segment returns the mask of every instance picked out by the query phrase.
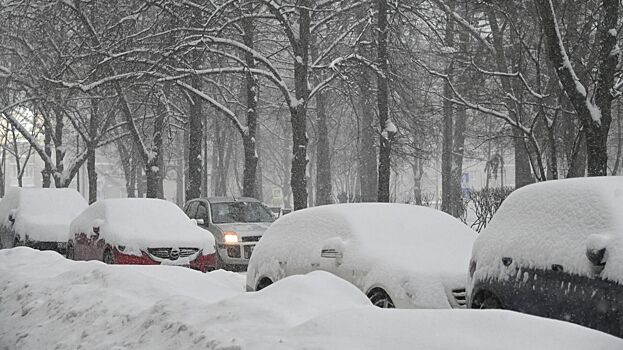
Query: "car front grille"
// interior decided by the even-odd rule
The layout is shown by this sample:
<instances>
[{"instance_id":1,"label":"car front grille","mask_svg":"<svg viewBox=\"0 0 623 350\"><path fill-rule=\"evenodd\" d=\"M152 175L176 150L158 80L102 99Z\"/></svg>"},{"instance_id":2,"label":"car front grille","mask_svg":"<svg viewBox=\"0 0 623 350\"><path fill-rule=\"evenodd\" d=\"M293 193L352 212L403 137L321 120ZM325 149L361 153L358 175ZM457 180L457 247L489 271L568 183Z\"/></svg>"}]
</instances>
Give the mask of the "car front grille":
<instances>
[{"instance_id":1,"label":"car front grille","mask_svg":"<svg viewBox=\"0 0 623 350\"><path fill-rule=\"evenodd\" d=\"M161 259L172 259L171 254L172 248L149 248L148 250L149 254ZM179 248L179 257L174 257L174 259L187 257L192 255L198 252L200 250L197 248Z\"/></svg>"},{"instance_id":2,"label":"car front grille","mask_svg":"<svg viewBox=\"0 0 623 350\"><path fill-rule=\"evenodd\" d=\"M243 236L242 238L241 236L241 241L244 242L256 242L260 240L261 236Z\"/></svg>"},{"instance_id":3,"label":"car front grille","mask_svg":"<svg viewBox=\"0 0 623 350\"><path fill-rule=\"evenodd\" d=\"M452 294L458 305L462 307L465 307L466 303L466 292L465 288L458 288L452 290Z\"/></svg>"}]
</instances>

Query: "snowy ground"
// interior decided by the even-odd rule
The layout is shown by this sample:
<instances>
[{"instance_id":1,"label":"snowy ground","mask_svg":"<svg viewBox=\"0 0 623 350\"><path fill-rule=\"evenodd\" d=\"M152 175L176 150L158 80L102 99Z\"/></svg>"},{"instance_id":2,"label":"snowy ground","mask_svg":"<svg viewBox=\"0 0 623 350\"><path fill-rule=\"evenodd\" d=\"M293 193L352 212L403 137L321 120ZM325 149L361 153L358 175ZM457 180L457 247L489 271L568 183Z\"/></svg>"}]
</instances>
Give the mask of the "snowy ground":
<instances>
[{"instance_id":1,"label":"snowy ground","mask_svg":"<svg viewBox=\"0 0 623 350\"><path fill-rule=\"evenodd\" d=\"M56 253L34 251L26 247L0 251L0 349L289 349L378 349L384 347L395 349L548 349L623 349L623 340L571 324L503 311L445 310L383 310L373 307L362 293L353 286L325 272L318 272L287 278L257 293L244 293L244 276L222 271L205 274L182 268L163 266L108 266L98 262L69 262Z\"/></svg>"}]
</instances>

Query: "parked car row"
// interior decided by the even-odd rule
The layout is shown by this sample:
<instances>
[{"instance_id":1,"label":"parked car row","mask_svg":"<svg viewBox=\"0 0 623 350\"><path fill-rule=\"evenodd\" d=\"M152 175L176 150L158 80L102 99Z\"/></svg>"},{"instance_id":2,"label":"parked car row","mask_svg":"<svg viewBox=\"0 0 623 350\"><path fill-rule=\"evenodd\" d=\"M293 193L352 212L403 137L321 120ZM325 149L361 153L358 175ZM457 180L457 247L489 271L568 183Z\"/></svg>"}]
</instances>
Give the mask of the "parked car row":
<instances>
[{"instance_id":1,"label":"parked car row","mask_svg":"<svg viewBox=\"0 0 623 350\"><path fill-rule=\"evenodd\" d=\"M181 265L204 271L215 269L246 270L247 291L258 291L288 276L319 270L328 271L350 282L366 294L374 305L386 308L501 308L572 322L623 337L623 176L552 181L531 185L514 191L503 203L489 224L479 235L461 222L443 212L415 205L376 203L339 204L303 209L275 219L269 208L253 198L207 198L191 200L181 209L169 202L152 199L112 199L99 201L87 207L80 195L69 190L15 189L0 202L0 244L5 247L27 245L42 249L55 249L76 260L101 260L107 263Z\"/></svg>"},{"instance_id":2,"label":"parked car row","mask_svg":"<svg viewBox=\"0 0 623 350\"><path fill-rule=\"evenodd\" d=\"M424 308L467 307L485 309L493 308L506 309L572 322L623 338L623 177L603 177L549 181L528 186L515 191L505 200L493 219L477 238L475 233L448 215L426 208L409 205L368 203L318 207L299 211L280 219L271 226L256 248L247 272L247 290L259 290L287 276L317 270L327 270L349 281L365 293L379 307Z\"/></svg>"}]
</instances>

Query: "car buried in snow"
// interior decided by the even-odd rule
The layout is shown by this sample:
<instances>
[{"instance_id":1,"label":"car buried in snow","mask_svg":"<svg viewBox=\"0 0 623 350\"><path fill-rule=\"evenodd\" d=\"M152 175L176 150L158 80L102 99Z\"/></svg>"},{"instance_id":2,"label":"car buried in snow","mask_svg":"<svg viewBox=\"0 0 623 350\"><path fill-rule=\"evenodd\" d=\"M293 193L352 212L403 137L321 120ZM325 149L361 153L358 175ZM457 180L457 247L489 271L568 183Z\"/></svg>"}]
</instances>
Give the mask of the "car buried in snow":
<instances>
[{"instance_id":1,"label":"car buried in snow","mask_svg":"<svg viewBox=\"0 0 623 350\"><path fill-rule=\"evenodd\" d=\"M184 210L189 218L196 220L198 225L211 233L216 241L218 267L227 270L242 271L246 270L251 255L257 243L274 220L274 216L266 206L256 199L244 197L237 198L229 197L211 197L191 200L186 203Z\"/></svg>"},{"instance_id":2,"label":"car buried in snow","mask_svg":"<svg viewBox=\"0 0 623 350\"><path fill-rule=\"evenodd\" d=\"M527 186L514 191L503 203L475 242L469 268L468 305L472 308L495 308L508 309L539 316L568 321L618 336L623 338L623 177L601 177L548 181Z\"/></svg>"},{"instance_id":3,"label":"car buried in snow","mask_svg":"<svg viewBox=\"0 0 623 350\"><path fill-rule=\"evenodd\" d=\"M158 199L131 198L107 199L95 202L70 223L70 238L67 245L67 258L77 260L99 260L109 264L174 265L187 267L204 272L216 269L216 259L213 236L208 235L184 214L182 210L173 203Z\"/></svg>"},{"instance_id":4,"label":"car buried in snow","mask_svg":"<svg viewBox=\"0 0 623 350\"><path fill-rule=\"evenodd\" d=\"M88 206L83 196L74 189L38 188L22 188L16 187L8 190L5 196L0 202L0 248L10 248L16 246L26 246L41 250L53 250L65 255L68 230L71 221Z\"/></svg>"},{"instance_id":5,"label":"car buried in snow","mask_svg":"<svg viewBox=\"0 0 623 350\"><path fill-rule=\"evenodd\" d=\"M256 247L247 272L247 291L257 291L287 276L307 273L314 270L326 270L352 283L367 295L375 306L390 308L461 308L465 306L466 271L473 242L477 233L449 215L430 208L412 205L381 203L358 203L320 206L296 211L281 218L272 224Z\"/></svg>"}]
</instances>

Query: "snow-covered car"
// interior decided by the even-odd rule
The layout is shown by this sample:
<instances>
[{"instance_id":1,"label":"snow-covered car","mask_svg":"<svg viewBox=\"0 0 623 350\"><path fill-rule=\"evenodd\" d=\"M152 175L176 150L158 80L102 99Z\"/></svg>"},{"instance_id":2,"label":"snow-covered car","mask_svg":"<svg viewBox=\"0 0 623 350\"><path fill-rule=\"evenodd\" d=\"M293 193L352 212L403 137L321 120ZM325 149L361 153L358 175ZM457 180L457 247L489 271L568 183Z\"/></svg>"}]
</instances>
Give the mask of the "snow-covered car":
<instances>
[{"instance_id":1,"label":"snow-covered car","mask_svg":"<svg viewBox=\"0 0 623 350\"><path fill-rule=\"evenodd\" d=\"M287 276L307 273L314 270L326 270L352 283L367 295L375 305L383 307L414 308L456 308L465 306L465 287L467 280L467 268L473 243L477 233L456 219L440 211L415 205L379 203L359 203L322 206L296 211L281 218L271 225L257 246L251 258L247 274L247 291L257 291Z\"/></svg>"},{"instance_id":2,"label":"snow-covered car","mask_svg":"<svg viewBox=\"0 0 623 350\"><path fill-rule=\"evenodd\" d=\"M213 236L216 242L217 252L217 261L219 268L238 271L246 270L250 258L255 246L267 229L275 219L273 215L267 207L259 201L253 198L242 197L238 198L227 197L197 198L186 203L184 210L189 218L196 220L199 226L209 231Z\"/></svg>"},{"instance_id":3,"label":"snow-covered car","mask_svg":"<svg viewBox=\"0 0 623 350\"><path fill-rule=\"evenodd\" d=\"M23 245L42 250L55 250L64 255L68 236L69 226L72 220L85 209L88 205L82 195L73 189L64 188L60 189L50 188L21 188L17 187L9 189L0 203L0 247L8 248Z\"/></svg>"},{"instance_id":4,"label":"snow-covered car","mask_svg":"<svg viewBox=\"0 0 623 350\"><path fill-rule=\"evenodd\" d=\"M213 237L200 228L184 214L182 210L173 203L158 199L132 198L108 199L95 202L71 222L70 238L67 244L67 257L76 260L99 260L109 264L175 265L188 267L205 272L216 268L216 257Z\"/></svg>"},{"instance_id":5,"label":"snow-covered car","mask_svg":"<svg viewBox=\"0 0 623 350\"><path fill-rule=\"evenodd\" d=\"M535 315L569 321L619 336L623 336L623 177L600 177L551 181L530 185L515 191L505 200L488 225L481 233L474 245L469 271L468 305L472 308L504 308Z\"/></svg>"}]
</instances>

